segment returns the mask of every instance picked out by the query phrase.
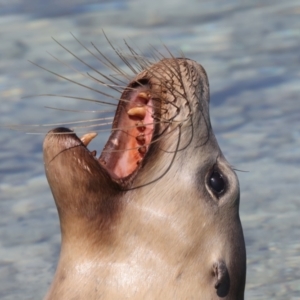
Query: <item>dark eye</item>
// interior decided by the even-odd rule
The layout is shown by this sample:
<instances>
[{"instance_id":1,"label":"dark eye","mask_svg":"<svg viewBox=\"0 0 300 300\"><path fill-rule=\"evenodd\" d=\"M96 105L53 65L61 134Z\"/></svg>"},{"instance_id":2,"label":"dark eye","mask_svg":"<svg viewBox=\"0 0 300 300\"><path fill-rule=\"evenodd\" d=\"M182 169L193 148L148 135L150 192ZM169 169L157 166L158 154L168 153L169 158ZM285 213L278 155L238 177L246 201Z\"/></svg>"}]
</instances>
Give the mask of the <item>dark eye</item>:
<instances>
[{"instance_id":1,"label":"dark eye","mask_svg":"<svg viewBox=\"0 0 300 300\"><path fill-rule=\"evenodd\" d=\"M216 170L212 172L209 179L209 185L216 194L220 194L224 191L225 187L225 181L222 175Z\"/></svg>"}]
</instances>

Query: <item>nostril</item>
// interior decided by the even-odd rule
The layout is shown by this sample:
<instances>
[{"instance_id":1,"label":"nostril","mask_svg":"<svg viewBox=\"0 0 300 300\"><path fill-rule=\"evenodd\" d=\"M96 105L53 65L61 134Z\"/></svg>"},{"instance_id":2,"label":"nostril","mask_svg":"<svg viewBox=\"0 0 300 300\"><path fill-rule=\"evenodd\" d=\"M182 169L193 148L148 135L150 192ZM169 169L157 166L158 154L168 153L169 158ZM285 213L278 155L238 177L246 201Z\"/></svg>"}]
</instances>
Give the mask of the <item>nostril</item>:
<instances>
[{"instance_id":1,"label":"nostril","mask_svg":"<svg viewBox=\"0 0 300 300\"><path fill-rule=\"evenodd\" d=\"M215 285L214 286L219 297L224 297L228 295L230 287L230 279L227 267L224 261L223 260L219 260L213 264L213 273Z\"/></svg>"}]
</instances>

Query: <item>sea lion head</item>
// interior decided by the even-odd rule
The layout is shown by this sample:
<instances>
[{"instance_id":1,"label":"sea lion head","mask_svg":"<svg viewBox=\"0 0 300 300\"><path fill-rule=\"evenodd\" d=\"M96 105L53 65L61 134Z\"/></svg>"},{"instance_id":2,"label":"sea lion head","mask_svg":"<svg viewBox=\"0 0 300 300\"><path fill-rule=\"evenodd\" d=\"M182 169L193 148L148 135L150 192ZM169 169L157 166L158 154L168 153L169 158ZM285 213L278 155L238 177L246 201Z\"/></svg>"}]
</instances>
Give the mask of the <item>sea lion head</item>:
<instances>
[{"instance_id":1,"label":"sea lion head","mask_svg":"<svg viewBox=\"0 0 300 300\"><path fill-rule=\"evenodd\" d=\"M209 86L206 73L202 66L190 59L170 57L154 64L140 63L141 70L123 91L114 118L111 135L99 159L85 147L92 136L87 135L80 139L70 129L58 128L48 132L44 142L44 158L46 175L55 200L59 215L62 235L61 253L55 277L47 297L53 299L162 299L244 299L246 265L245 246L239 215L239 186L237 176L222 154L212 130L209 115Z\"/></svg>"}]
</instances>

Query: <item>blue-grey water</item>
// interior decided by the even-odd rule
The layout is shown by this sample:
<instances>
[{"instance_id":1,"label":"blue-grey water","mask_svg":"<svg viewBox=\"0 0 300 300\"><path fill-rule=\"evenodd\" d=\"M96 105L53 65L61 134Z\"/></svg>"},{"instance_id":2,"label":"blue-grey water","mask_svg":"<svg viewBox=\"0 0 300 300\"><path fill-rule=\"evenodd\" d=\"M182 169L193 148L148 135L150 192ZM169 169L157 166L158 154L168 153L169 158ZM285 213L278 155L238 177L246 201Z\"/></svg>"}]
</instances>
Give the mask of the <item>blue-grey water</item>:
<instances>
[{"instance_id":1,"label":"blue-grey water","mask_svg":"<svg viewBox=\"0 0 300 300\"><path fill-rule=\"evenodd\" d=\"M237 1L233 0L149 1L105 1L79 0L73 1L14 0L0 2L0 126L0 229L0 299L41 299L46 292L52 278L59 253L60 235L56 209L44 175L42 155L42 143L44 134L31 135L23 133L36 130L32 127L26 128L26 124L45 124L95 118L95 114L70 112L47 109L45 105L74 110L99 110L96 104L60 98L24 97L43 93L89 97L101 100L102 96L52 75L28 62L32 61L65 76L95 88L102 88L74 70L52 58L47 52L81 72L89 70L51 39L52 36L97 69L105 71L102 65L75 41L70 31L83 43L92 49L92 40L108 57L112 53L102 33L103 28L114 44L124 46L123 38L147 55L152 45L164 52L163 42L178 57L182 51L184 55L201 63L207 71L211 88L211 117L214 130L220 145L226 157L236 169L249 172L238 172L241 188L241 200L240 211L247 247L247 274L246 299L300 299L300 125L300 2L296 0ZM101 136L88 148L100 151L105 137ZM7 130L3 126L9 124L22 124L18 131ZM81 134L89 131L80 128ZM39 132L48 131L40 127Z\"/></svg>"}]
</instances>

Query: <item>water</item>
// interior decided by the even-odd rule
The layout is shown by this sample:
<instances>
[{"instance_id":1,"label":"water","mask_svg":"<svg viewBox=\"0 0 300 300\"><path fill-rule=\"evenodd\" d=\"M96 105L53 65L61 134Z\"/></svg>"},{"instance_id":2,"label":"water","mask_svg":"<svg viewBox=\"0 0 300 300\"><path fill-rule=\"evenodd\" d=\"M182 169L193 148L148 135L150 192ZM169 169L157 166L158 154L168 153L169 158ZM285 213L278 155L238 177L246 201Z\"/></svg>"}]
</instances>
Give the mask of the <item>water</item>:
<instances>
[{"instance_id":1,"label":"water","mask_svg":"<svg viewBox=\"0 0 300 300\"><path fill-rule=\"evenodd\" d=\"M98 69L103 69L71 36L70 31L87 46L93 40L104 53L109 54L108 46L103 37L102 28L113 42L122 45L124 37L147 54L150 44L163 51L162 41L179 57L181 49L185 56L198 61L206 68L210 80L211 92L211 117L214 130L224 154L234 167L249 172L238 172L241 186L241 215L247 247L247 276L246 299L300 299L300 198L299 172L300 162L299 96L300 92L299 50L300 46L300 1L216 1L189 1L189 6L181 1L74 1L50 1L46 6L42 0L15 1L0 1L0 124L43 124L94 117L90 114L69 113L46 109L44 105L75 109L100 109L91 104L59 98L20 98L29 95L48 93L102 98L101 96L62 80L30 64L28 59L65 76L84 82L74 71L53 60L47 51L66 63L82 71L88 70L52 40L52 36ZM59 251L60 236L56 209L44 175L42 156L43 135L32 135L0 128L0 299L42 299L51 281ZM104 137L94 142L90 148L100 150Z\"/></svg>"}]
</instances>

